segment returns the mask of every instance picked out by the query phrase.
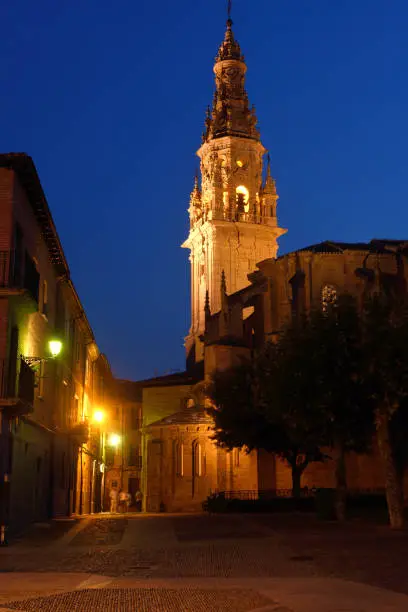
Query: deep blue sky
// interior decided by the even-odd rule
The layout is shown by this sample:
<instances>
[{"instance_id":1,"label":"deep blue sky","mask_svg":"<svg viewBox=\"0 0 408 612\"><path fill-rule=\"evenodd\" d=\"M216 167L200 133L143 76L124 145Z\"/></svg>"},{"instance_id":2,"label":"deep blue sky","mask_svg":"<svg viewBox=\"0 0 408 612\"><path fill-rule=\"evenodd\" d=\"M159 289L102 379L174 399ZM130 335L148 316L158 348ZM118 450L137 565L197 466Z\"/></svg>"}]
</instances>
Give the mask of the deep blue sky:
<instances>
[{"instance_id":1,"label":"deep blue sky","mask_svg":"<svg viewBox=\"0 0 408 612\"><path fill-rule=\"evenodd\" d=\"M178 247L186 236L188 200L195 170L206 105L212 101L212 61L224 34L226 0L36 0L0 1L0 151L24 151L33 156L70 264L72 276L102 350L106 352L116 375L138 379L184 366L183 338L189 327L188 253ZM408 102L408 4L406 0L233 0L234 30L248 61L248 95L257 108L263 143L270 151L280 199L280 223L290 231L281 241L281 253L325 239L354 241L380 237L408 237L408 186L407 182Z\"/></svg>"}]
</instances>

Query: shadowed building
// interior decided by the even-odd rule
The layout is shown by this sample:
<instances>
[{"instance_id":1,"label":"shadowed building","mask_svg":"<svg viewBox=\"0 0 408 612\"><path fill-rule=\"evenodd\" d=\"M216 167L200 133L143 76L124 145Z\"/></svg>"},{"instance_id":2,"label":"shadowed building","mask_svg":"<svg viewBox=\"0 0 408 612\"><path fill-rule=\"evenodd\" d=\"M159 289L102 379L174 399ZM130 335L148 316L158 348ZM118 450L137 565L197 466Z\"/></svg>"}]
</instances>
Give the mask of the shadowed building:
<instances>
[{"instance_id":1,"label":"shadowed building","mask_svg":"<svg viewBox=\"0 0 408 612\"><path fill-rule=\"evenodd\" d=\"M102 460L100 437L91 419L94 406L108 403L113 380L109 364L98 348L92 331L71 279L68 266L33 160L26 154L1 154L0 159L0 526L16 531L35 521L42 521L51 516L89 512L101 506L102 477L100 467ZM49 350L49 340L60 341L62 348L61 353L53 359Z\"/></svg>"}]
</instances>

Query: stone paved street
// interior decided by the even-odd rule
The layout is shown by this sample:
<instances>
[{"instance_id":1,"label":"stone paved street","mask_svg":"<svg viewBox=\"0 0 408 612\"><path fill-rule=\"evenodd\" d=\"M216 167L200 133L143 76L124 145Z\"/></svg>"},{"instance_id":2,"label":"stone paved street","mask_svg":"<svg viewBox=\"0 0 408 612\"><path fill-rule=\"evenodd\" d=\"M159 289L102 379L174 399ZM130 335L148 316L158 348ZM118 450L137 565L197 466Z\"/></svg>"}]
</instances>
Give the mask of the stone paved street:
<instances>
[{"instance_id":1,"label":"stone paved street","mask_svg":"<svg viewBox=\"0 0 408 612\"><path fill-rule=\"evenodd\" d=\"M391 532L388 528L352 523L343 527L332 523L320 523L311 517L294 517L226 515L137 515L119 516L103 515L37 527L6 549L0 549L0 606L10 610L107 610L170 611L177 610L315 612L351 612L408 610L407 554L408 534Z\"/></svg>"}]
</instances>

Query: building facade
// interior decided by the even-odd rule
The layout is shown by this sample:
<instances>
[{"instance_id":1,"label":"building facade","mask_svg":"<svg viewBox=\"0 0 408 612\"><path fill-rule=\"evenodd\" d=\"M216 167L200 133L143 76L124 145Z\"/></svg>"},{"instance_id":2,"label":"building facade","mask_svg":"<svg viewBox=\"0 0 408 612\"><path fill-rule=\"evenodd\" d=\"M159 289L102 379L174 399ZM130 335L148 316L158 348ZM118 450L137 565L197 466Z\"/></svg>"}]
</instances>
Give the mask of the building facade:
<instances>
[{"instance_id":1,"label":"building facade","mask_svg":"<svg viewBox=\"0 0 408 612\"><path fill-rule=\"evenodd\" d=\"M11 532L19 530L33 521L42 521L52 516L90 512L101 507L103 449L100 437L93 432L93 413L96 408L109 402L113 379L108 362L100 352L71 278L69 269L36 169L30 157L24 154L2 154L0 158L0 524L2 542L6 537L6 528ZM51 340L60 343L61 352L53 358L49 349Z\"/></svg>"},{"instance_id":2,"label":"building facade","mask_svg":"<svg viewBox=\"0 0 408 612\"><path fill-rule=\"evenodd\" d=\"M322 307L341 293L347 292L362 300L373 288L386 291L395 286L406 288L408 246L405 241L375 240L368 243L352 243L324 242L278 257L278 239L285 231L278 224L276 208L278 198L275 182L271 176L269 156L263 179L263 160L266 150L261 143L254 109L250 108L244 85L246 67L242 53L232 31L232 22L228 19L226 34L215 61L215 90L212 108L208 108L202 145L199 150L201 181L196 177L189 208L190 222L189 236L182 246L190 249L191 279L191 326L186 341L187 371L176 376L164 377L143 383L143 462L142 485L146 511L196 511L210 492L221 491L291 489L291 470L283 461L265 452L228 452L216 446L212 440L212 422L206 412L206 401L203 389L214 371L228 369L244 357L248 359L267 342L276 339L282 327L290 320L313 308ZM372 455L358 455L350 453L347 457L347 476L349 488L376 489L385 487L383 469L374 445ZM334 462L329 460L309 465L302 477L302 487L331 487L335 485Z\"/></svg>"},{"instance_id":3,"label":"building facade","mask_svg":"<svg viewBox=\"0 0 408 612\"><path fill-rule=\"evenodd\" d=\"M105 454L104 460L105 470L104 503L104 509L109 509L109 491L113 488L126 490L131 494L131 510L136 510L136 493L142 490L142 465L142 389L139 383L123 380L116 380L108 420L109 426L106 431ZM114 436L118 444L109 444L109 436Z\"/></svg>"},{"instance_id":4,"label":"building facade","mask_svg":"<svg viewBox=\"0 0 408 612\"><path fill-rule=\"evenodd\" d=\"M245 289L230 295L225 294L222 308L217 312L208 315L204 337L206 372L209 376L214 369L222 370L237 362L241 355L248 359L267 342L275 340L283 327L293 319L314 309L323 309L339 295L346 293L353 295L362 308L365 298L374 292L406 292L408 284L408 242L397 240L373 240L367 243L344 243L328 241L258 263L256 271L249 275L250 285ZM377 447L374 439L371 455L348 454L346 458L347 484L350 489L378 490L384 488L385 478ZM258 489L291 489L291 471L285 463L265 453L258 453ZM335 464L328 458L325 462L309 464L302 477L302 487L335 487ZM328 457L332 454L327 448Z\"/></svg>"}]
</instances>

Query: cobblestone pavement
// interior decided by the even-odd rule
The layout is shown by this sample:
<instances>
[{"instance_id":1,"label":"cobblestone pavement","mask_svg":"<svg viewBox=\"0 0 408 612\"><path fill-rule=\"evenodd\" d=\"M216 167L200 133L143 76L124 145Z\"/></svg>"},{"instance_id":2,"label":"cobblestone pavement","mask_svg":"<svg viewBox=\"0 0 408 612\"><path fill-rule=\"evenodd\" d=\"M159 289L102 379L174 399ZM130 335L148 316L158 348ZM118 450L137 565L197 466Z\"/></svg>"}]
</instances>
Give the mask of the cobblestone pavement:
<instances>
[{"instance_id":1,"label":"cobblestone pavement","mask_svg":"<svg viewBox=\"0 0 408 612\"><path fill-rule=\"evenodd\" d=\"M121 611L136 610L140 612L155 612L172 611L189 612L193 611L202 612L246 612L258 608L270 607L274 602L255 591L230 589L226 590L170 589L124 589L84 590L21 601L6 604L9 609L37 612L43 611L62 612L70 612L74 610L110 610Z\"/></svg>"},{"instance_id":2,"label":"cobblestone pavement","mask_svg":"<svg viewBox=\"0 0 408 612\"><path fill-rule=\"evenodd\" d=\"M408 610L408 597L398 596L403 603L387 608L387 597L396 598L390 591L408 593L407 533L393 533L387 528L354 523L343 526L318 522L310 517L220 515L98 516L72 521L70 531L65 527L51 528L40 553L38 546L44 526L37 527L37 536L29 535L7 549L0 549L0 604L11 610L141 610L163 611L182 610L215 610L301 612L308 610L305 589L318 584L318 592L327 589L331 579L341 579L341 586L333 600L339 607L321 607L312 594L307 596L313 603L312 612ZM339 600L353 584L346 580L391 590L378 592L385 598L381 607L372 607L343 607ZM78 586L37 587L34 581L25 593L19 583L13 592L6 577L18 576L17 572L36 572L27 576L44 576L45 584L50 571L61 577L74 576L73 572L79 573ZM298 599L289 597L297 584L303 584ZM90 590L84 575L98 577ZM373 589L360 585L368 602Z\"/></svg>"}]
</instances>

